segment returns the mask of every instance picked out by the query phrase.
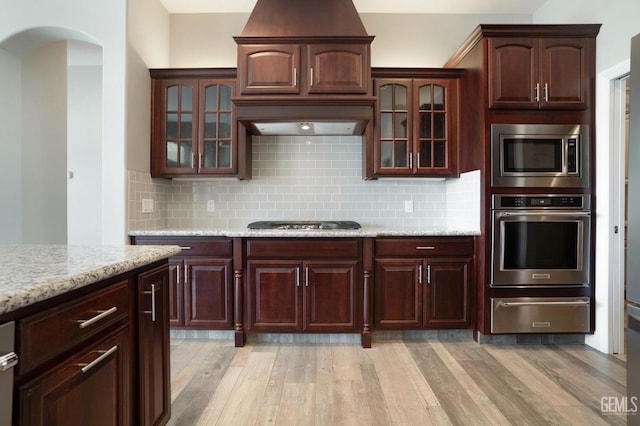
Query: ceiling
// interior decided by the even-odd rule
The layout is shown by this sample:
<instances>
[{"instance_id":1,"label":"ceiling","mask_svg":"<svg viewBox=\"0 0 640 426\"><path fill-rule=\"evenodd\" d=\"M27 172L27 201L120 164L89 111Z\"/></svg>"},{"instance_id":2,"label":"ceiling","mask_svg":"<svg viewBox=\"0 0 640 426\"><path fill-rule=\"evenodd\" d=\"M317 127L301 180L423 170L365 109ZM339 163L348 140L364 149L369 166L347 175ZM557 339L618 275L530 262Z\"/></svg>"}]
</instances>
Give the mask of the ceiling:
<instances>
[{"instance_id":1,"label":"ceiling","mask_svg":"<svg viewBox=\"0 0 640 426\"><path fill-rule=\"evenodd\" d=\"M531 14L548 0L392 0L352 0L359 13L431 13L454 14ZM159 0L170 13L250 13L257 0Z\"/></svg>"}]
</instances>

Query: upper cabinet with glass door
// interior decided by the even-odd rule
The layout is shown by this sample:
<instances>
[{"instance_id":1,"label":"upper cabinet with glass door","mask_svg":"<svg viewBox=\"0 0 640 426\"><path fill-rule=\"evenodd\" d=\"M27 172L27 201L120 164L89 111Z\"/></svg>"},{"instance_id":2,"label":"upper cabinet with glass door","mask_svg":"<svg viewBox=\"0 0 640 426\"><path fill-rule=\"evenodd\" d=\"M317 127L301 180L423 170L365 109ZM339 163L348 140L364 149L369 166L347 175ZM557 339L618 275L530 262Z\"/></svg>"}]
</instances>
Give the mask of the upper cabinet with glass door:
<instances>
[{"instance_id":1,"label":"upper cabinet with glass door","mask_svg":"<svg viewBox=\"0 0 640 426\"><path fill-rule=\"evenodd\" d=\"M152 70L152 150L151 177L226 176L242 177L239 171L246 169L238 165L239 159L236 123L231 99L235 89L235 78L203 78L208 74L201 70ZM185 78L181 74L195 73L201 71L197 78Z\"/></svg>"},{"instance_id":2,"label":"upper cabinet with glass door","mask_svg":"<svg viewBox=\"0 0 640 426\"><path fill-rule=\"evenodd\" d=\"M368 161L374 163L364 166L367 177L419 176L438 177L447 177L458 176L457 147L458 98L457 89L457 77L437 78L375 78L374 85L377 99L375 136L373 140L373 147L367 147L374 155L367 155ZM376 72L387 74L382 69ZM399 73L407 74L407 70L403 72L395 70ZM419 74L415 69L410 71Z\"/></svg>"}]
</instances>

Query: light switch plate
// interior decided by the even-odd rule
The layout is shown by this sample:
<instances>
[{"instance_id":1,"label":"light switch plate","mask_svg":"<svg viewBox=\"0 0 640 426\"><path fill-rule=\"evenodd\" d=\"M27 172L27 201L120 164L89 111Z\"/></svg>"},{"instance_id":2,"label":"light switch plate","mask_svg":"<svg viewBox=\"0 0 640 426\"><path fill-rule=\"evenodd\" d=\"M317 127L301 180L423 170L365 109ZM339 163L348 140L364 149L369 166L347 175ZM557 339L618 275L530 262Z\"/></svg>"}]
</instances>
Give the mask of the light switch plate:
<instances>
[{"instance_id":1,"label":"light switch plate","mask_svg":"<svg viewBox=\"0 0 640 426\"><path fill-rule=\"evenodd\" d=\"M142 212L145 213L149 213L153 212L154 208L154 203L153 199L142 199Z\"/></svg>"},{"instance_id":2,"label":"light switch plate","mask_svg":"<svg viewBox=\"0 0 640 426\"><path fill-rule=\"evenodd\" d=\"M411 200L405 200L404 203L404 209L405 213L412 213L413 211L413 201Z\"/></svg>"}]
</instances>

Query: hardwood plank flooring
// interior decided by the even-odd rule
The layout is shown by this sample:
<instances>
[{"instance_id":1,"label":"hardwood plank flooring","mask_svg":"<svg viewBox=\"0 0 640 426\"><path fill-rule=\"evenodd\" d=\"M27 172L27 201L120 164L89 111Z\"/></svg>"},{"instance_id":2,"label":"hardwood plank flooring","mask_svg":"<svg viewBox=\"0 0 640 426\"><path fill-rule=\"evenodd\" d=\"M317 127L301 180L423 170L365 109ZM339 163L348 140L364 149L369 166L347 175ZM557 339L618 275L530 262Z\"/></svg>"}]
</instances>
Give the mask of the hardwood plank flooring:
<instances>
[{"instance_id":1,"label":"hardwood plank flooring","mask_svg":"<svg viewBox=\"0 0 640 426\"><path fill-rule=\"evenodd\" d=\"M625 425L625 414L602 412L601 398L626 396L626 363L624 359L600 353L582 345L480 345L472 341L376 341L370 350L354 345L288 345L251 343L243 348L233 348L232 343L211 340L172 339L171 346L172 414L170 425L427 425Z\"/></svg>"}]
</instances>

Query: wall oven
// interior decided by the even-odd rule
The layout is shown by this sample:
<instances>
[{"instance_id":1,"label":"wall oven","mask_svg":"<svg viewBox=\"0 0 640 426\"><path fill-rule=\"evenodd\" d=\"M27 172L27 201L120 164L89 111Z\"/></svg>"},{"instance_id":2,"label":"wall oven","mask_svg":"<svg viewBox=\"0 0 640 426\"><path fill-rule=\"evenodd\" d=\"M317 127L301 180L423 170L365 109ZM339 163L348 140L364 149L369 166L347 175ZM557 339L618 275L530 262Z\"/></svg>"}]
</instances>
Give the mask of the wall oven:
<instances>
[{"instance_id":1,"label":"wall oven","mask_svg":"<svg viewBox=\"0 0 640 426\"><path fill-rule=\"evenodd\" d=\"M590 285L590 236L591 228L590 199L588 195L547 194L543 195L510 195L494 194L492 200L492 253L490 286L496 288L576 287L585 287Z\"/></svg>"},{"instance_id":2,"label":"wall oven","mask_svg":"<svg viewBox=\"0 0 640 426\"><path fill-rule=\"evenodd\" d=\"M492 187L589 187L589 134L587 125L502 124L491 125Z\"/></svg>"}]
</instances>

